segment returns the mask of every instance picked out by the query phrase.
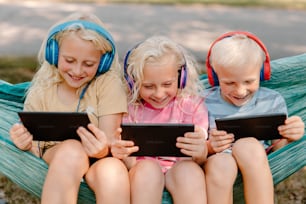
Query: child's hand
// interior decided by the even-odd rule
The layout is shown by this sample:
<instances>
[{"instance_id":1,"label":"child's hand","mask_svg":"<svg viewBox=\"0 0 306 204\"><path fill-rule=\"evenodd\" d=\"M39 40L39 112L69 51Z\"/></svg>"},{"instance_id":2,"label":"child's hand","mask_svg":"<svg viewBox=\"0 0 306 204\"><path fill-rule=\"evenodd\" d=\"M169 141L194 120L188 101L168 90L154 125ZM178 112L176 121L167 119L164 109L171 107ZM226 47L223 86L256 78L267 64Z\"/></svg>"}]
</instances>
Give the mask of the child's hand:
<instances>
[{"instance_id":1,"label":"child's hand","mask_svg":"<svg viewBox=\"0 0 306 204\"><path fill-rule=\"evenodd\" d=\"M13 125L10 130L10 136L14 144L20 149L24 151L30 150L32 146L33 137L24 126L24 125L17 123Z\"/></svg>"},{"instance_id":2,"label":"child's hand","mask_svg":"<svg viewBox=\"0 0 306 204\"><path fill-rule=\"evenodd\" d=\"M96 158L100 158L105 157L108 153L108 143L107 138L104 132L93 124L89 124L88 126L89 132L86 128L82 127L77 128L77 132L81 139L82 143L83 146L88 156Z\"/></svg>"},{"instance_id":3,"label":"child's hand","mask_svg":"<svg viewBox=\"0 0 306 204\"><path fill-rule=\"evenodd\" d=\"M139 148L138 146L134 146L134 142L133 141L121 140L115 140L111 145L111 152L113 156L119 159L123 159L129 156L131 153L136 152L140 149Z\"/></svg>"},{"instance_id":4,"label":"child's hand","mask_svg":"<svg viewBox=\"0 0 306 204\"><path fill-rule=\"evenodd\" d=\"M139 148L138 146L134 146L134 142L133 141L121 140L121 133L122 129L120 128L119 127L117 131L119 135L119 138L114 140L111 144L110 146L110 150L113 157L115 157L119 159L123 159L129 156L131 153L136 152L140 149Z\"/></svg>"},{"instance_id":5,"label":"child's hand","mask_svg":"<svg viewBox=\"0 0 306 204\"><path fill-rule=\"evenodd\" d=\"M295 141L301 138L304 134L305 129L305 125L301 118L298 116L291 116L285 120L285 124L278 127L279 132L282 136L290 141Z\"/></svg>"},{"instance_id":6,"label":"child's hand","mask_svg":"<svg viewBox=\"0 0 306 204\"><path fill-rule=\"evenodd\" d=\"M195 132L191 132L185 133L184 137L178 137L177 140L176 146L181 149L182 153L193 158L193 160L200 164L203 164L207 157L207 147L206 143L207 133L203 128L195 126Z\"/></svg>"},{"instance_id":7,"label":"child's hand","mask_svg":"<svg viewBox=\"0 0 306 204\"><path fill-rule=\"evenodd\" d=\"M229 134L225 131L213 129L210 132L209 139L210 145L212 149L215 153L221 152L231 147L233 142L234 142L234 136L233 134Z\"/></svg>"}]
</instances>

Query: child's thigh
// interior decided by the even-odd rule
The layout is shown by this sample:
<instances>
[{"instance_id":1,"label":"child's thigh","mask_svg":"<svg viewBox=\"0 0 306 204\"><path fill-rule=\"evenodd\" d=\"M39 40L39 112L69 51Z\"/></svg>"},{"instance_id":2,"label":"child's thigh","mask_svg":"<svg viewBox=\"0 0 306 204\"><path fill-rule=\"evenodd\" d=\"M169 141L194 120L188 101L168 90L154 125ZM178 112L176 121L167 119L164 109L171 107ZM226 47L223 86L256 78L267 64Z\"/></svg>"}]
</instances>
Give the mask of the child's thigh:
<instances>
[{"instance_id":1,"label":"child's thigh","mask_svg":"<svg viewBox=\"0 0 306 204\"><path fill-rule=\"evenodd\" d=\"M128 173L127 169L122 161L116 158L112 157L105 157L107 158L103 158L99 159L92 164L89 168L85 176L87 182L90 186L103 185L109 185L113 186L117 184L120 186L120 185L124 186L125 185L123 184L128 182Z\"/></svg>"},{"instance_id":2,"label":"child's thigh","mask_svg":"<svg viewBox=\"0 0 306 204\"><path fill-rule=\"evenodd\" d=\"M151 181L162 181L163 183L164 177L164 173L163 175L162 169L159 163L155 160L143 159L145 160L138 160L134 166L130 169L129 173L131 182L135 181L138 182L146 182L145 180L149 179Z\"/></svg>"},{"instance_id":3,"label":"child's thigh","mask_svg":"<svg viewBox=\"0 0 306 204\"><path fill-rule=\"evenodd\" d=\"M268 160L267 159L267 157L263 144L255 138L249 137L250 138L245 138L237 140L234 144L232 148L232 152L233 156L236 160L239 166L251 166L256 163L258 164L259 162Z\"/></svg>"},{"instance_id":4,"label":"child's thigh","mask_svg":"<svg viewBox=\"0 0 306 204\"><path fill-rule=\"evenodd\" d=\"M75 140L67 140L57 144L51 148L47 149L43 156L43 158L49 165L52 163L61 163L64 165L72 165L71 168L77 167L73 165L83 165L81 164L89 165L88 157L86 153L83 148L82 144L79 141Z\"/></svg>"},{"instance_id":5,"label":"child's thigh","mask_svg":"<svg viewBox=\"0 0 306 204\"><path fill-rule=\"evenodd\" d=\"M192 160L183 160L176 162L166 173L166 185L168 189L170 184L171 185L178 185L182 184L187 186L189 184L197 186L196 184L199 182L201 184L205 182L205 178L204 173L202 167Z\"/></svg>"},{"instance_id":6,"label":"child's thigh","mask_svg":"<svg viewBox=\"0 0 306 204\"><path fill-rule=\"evenodd\" d=\"M235 180L238 173L238 166L235 159L234 158L231 153L218 153L212 155L207 158L207 160L204 165L204 169L206 178L215 183L225 183L227 180L229 184L232 184Z\"/></svg>"}]
</instances>

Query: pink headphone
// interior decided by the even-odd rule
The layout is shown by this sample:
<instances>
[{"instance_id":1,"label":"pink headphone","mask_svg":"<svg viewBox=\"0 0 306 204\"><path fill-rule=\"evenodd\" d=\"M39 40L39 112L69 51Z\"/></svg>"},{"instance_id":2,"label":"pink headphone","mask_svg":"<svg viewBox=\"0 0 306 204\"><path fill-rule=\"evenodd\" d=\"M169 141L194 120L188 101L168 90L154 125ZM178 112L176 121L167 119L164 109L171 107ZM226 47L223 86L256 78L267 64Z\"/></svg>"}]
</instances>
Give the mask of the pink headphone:
<instances>
[{"instance_id":1,"label":"pink headphone","mask_svg":"<svg viewBox=\"0 0 306 204\"><path fill-rule=\"evenodd\" d=\"M211 50L214 45L219 41L227 37L230 37L236 34L240 34L244 35L253 40L261 47L264 52L266 56L266 58L263 64L260 75L260 80L262 81L271 79L270 78L271 74L270 57L268 52L265 46L260 40L259 38L252 34L248 32L242 31L231 31L233 32L228 32L222 35L215 40L212 44L208 52L206 59L206 66L208 79L211 86L215 86L219 84L218 78L217 75L210 64L209 59L211 54Z\"/></svg>"}]
</instances>

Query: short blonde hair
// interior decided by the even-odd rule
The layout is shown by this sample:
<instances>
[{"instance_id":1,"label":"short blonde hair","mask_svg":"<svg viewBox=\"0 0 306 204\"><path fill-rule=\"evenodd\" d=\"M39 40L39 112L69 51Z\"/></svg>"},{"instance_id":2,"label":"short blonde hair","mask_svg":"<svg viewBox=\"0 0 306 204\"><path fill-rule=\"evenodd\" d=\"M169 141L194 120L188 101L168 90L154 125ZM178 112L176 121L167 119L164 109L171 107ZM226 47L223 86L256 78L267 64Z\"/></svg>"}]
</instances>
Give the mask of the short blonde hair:
<instances>
[{"instance_id":1,"label":"short blonde hair","mask_svg":"<svg viewBox=\"0 0 306 204\"><path fill-rule=\"evenodd\" d=\"M235 34L232 36L226 37L215 43L215 45L211 48L211 52L210 56L209 61L212 67L242 67L246 65L253 64L256 66L261 66L264 62L266 58L264 50L260 46L257 42L247 36L243 34Z\"/></svg>"},{"instance_id":2,"label":"short blonde hair","mask_svg":"<svg viewBox=\"0 0 306 204\"><path fill-rule=\"evenodd\" d=\"M204 88L202 84L199 79L199 76L197 66L198 66L194 58L181 46L179 44L164 36L152 36L141 43L135 46L130 52L128 58L125 63L125 72L128 78L133 81L132 89L129 93L129 104L134 103L140 103L139 91L143 80L143 71L146 64L158 63L164 57L168 55L172 55L175 57L177 64L177 69L180 70L182 66L186 65L186 70L187 78L186 85L180 92L179 90L178 96L193 95L199 95Z\"/></svg>"}]
</instances>

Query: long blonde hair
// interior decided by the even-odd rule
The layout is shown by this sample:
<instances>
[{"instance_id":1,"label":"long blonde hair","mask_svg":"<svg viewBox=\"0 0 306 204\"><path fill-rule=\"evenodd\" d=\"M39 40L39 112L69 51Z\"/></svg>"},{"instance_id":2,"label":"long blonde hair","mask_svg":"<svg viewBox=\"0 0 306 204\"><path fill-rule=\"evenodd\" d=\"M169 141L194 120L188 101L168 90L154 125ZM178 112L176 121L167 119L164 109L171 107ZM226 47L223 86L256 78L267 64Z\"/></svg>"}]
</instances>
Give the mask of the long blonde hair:
<instances>
[{"instance_id":1,"label":"long blonde hair","mask_svg":"<svg viewBox=\"0 0 306 204\"><path fill-rule=\"evenodd\" d=\"M91 22L96 24L100 26L106 30L104 25L102 21L98 17L93 14L74 13L63 20L60 21L55 24L49 29L48 34L45 38L40 48L38 55L38 61L39 65L38 70L34 76L28 93L38 93L50 87L55 84L59 83L63 81L63 79L60 75L56 66L50 65L45 56L47 40L48 40L50 31L51 31L57 26L68 21L79 20L83 20ZM83 27L79 24L73 24L62 31L58 32L55 36L55 40L57 41L60 46L64 37L73 34L77 34L81 39L89 41L93 43L97 49L101 51L101 57L104 53L112 51L112 46L109 41L102 36L97 32ZM120 69L120 65L118 59L118 55L116 52L112 65L110 69L119 73ZM80 87L81 89L85 87Z\"/></svg>"},{"instance_id":2,"label":"long blonde hair","mask_svg":"<svg viewBox=\"0 0 306 204\"><path fill-rule=\"evenodd\" d=\"M178 97L198 95L202 92L204 88L202 83L200 82L199 77L197 66L198 66L194 58L181 46L179 44L164 36L152 36L141 43L137 45L130 51L125 63L125 68L126 78L133 80L133 85L129 92L129 104L136 103L140 103L139 91L143 80L143 72L144 68L147 63L157 63L166 55L174 55L176 59L178 71L182 66L186 65L187 77L186 86L178 92ZM127 79L127 87L129 82Z\"/></svg>"}]
</instances>

